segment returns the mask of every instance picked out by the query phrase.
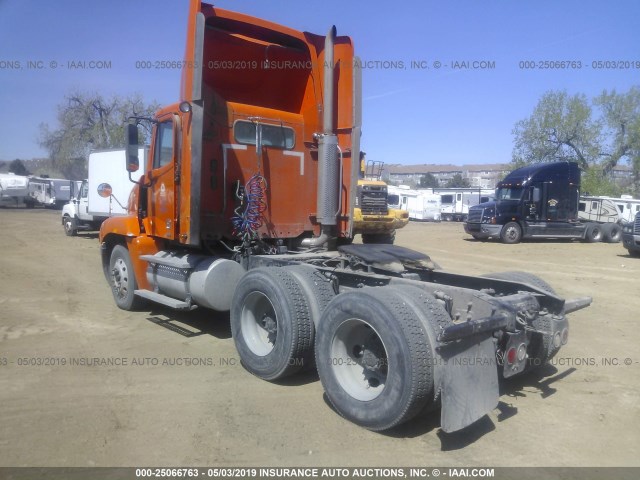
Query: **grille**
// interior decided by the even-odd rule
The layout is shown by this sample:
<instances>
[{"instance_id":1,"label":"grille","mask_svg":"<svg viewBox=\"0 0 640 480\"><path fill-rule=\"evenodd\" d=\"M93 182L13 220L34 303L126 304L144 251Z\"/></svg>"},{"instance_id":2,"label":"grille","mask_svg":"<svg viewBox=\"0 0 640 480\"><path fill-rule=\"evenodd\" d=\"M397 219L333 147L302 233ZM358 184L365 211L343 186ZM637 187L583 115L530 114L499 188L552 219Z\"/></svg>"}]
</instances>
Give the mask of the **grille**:
<instances>
[{"instance_id":1,"label":"grille","mask_svg":"<svg viewBox=\"0 0 640 480\"><path fill-rule=\"evenodd\" d=\"M384 191L362 191L360 198L360 205L362 213L368 215L388 215L388 210L386 194Z\"/></svg>"},{"instance_id":2,"label":"grille","mask_svg":"<svg viewBox=\"0 0 640 480\"><path fill-rule=\"evenodd\" d=\"M473 209L473 208L469 210L469 212L467 222L470 223L481 223L484 209Z\"/></svg>"},{"instance_id":3,"label":"grille","mask_svg":"<svg viewBox=\"0 0 640 480\"><path fill-rule=\"evenodd\" d=\"M640 234L640 213L636 214L634 226L634 234Z\"/></svg>"}]
</instances>

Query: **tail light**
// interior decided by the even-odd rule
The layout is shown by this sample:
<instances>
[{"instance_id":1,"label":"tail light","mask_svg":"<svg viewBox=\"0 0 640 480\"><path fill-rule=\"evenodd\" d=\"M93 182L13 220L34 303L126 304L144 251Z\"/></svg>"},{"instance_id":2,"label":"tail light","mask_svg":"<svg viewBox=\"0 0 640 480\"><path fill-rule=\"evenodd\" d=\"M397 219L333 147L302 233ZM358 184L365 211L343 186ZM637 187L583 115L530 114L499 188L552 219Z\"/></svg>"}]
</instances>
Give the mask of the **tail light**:
<instances>
[{"instance_id":1,"label":"tail light","mask_svg":"<svg viewBox=\"0 0 640 480\"><path fill-rule=\"evenodd\" d=\"M508 364L513 364L516 362L517 358L517 350L515 347L511 347L507 352L506 359Z\"/></svg>"}]
</instances>

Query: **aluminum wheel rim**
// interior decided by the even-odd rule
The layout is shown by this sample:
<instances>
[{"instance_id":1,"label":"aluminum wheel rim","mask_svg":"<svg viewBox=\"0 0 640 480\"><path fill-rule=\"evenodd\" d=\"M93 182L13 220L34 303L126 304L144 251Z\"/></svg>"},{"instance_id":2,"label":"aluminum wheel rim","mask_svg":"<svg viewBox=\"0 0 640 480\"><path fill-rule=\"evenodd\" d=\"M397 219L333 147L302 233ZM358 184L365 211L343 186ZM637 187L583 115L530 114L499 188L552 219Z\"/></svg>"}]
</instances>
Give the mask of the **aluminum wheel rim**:
<instances>
[{"instance_id":1,"label":"aluminum wheel rim","mask_svg":"<svg viewBox=\"0 0 640 480\"><path fill-rule=\"evenodd\" d=\"M516 227L512 226L513 227L508 227L506 231L506 235L509 240L514 240L518 238L518 232Z\"/></svg>"},{"instance_id":2,"label":"aluminum wheel rim","mask_svg":"<svg viewBox=\"0 0 640 480\"><path fill-rule=\"evenodd\" d=\"M354 318L344 321L335 332L331 345L330 364L337 381L344 391L352 397L361 401L371 401L378 397L384 390L388 374L388 357L386 348L379 334L370 324L363 320Z\"/></svg>"},{"instance_id":3,"label":"aluminum wheel rim","mask_svg":"<svg viewBox=\"0 0 640 480\"><path fill-rule=\"evenodd\" d=\"M128 291L128 271L127 266L125 262L122 258L118 258L114 263L112 271L112 275L113 287L116 294L120 299L126 298Z\"/></svg>"},{"instance_id":4,"label":"aluminum wheel rim","mask_svg":"<svg viewBox=\"0 0 640 480\"><path fill-rule=\"evenodd\" d=\"M72 228L72 222L70 218L67 218L65 221L64 225L65 229L67 232L71 232Z\"/></svg>"},{"instance_id":5,"label":"aluminum wheel rim","mask_svg":"<svg viewBox=\"0 0 640 480\"><path fill-rule=\"evenodd\" d=\"M243 304L240 321L242 335L247 346L256 356L267 356L275 347L277 339L278 320L273 305L267 296L261 292L254 291L247 296Z\"/></svg>"}]
</instances>

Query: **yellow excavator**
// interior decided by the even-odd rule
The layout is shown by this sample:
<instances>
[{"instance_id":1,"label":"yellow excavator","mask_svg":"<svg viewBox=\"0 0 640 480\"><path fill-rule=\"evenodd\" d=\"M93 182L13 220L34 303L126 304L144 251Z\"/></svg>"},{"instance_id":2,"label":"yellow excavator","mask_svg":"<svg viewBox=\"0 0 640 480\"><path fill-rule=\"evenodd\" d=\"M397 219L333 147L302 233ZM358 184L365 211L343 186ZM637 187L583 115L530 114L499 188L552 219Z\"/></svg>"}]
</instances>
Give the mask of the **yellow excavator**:
<instances>
[{"instance_id":1,"label":"yellow excavator","mask_svg":"<svg viewBox=\"0 0 640 480\"><path fill-rule=\"evenodd\" d=\"M383 161L369 161L365 163L365 156L363 151L360 158L360 179L358 180L356 201L354 208L354 221L353 234L361 234L363 243L393 244L395 240L395 231L407 225L409 218L407 210L389 209L387 199L387 184L381 178L384 165Z\"/></svg>"}]
</instances>

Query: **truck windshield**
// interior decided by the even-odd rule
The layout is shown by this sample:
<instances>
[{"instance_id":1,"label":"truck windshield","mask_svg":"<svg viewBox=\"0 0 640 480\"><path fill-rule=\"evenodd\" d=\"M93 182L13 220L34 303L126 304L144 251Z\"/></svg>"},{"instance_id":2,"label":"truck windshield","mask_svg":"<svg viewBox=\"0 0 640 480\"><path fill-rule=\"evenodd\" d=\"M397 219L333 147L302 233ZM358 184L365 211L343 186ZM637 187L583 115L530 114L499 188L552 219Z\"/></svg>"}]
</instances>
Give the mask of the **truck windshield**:
<instances>
[{"instance_id":1,"label":"truck windshield","mask_svg":"<svg viewBox=\"0 0 640 480\"><path fill-rule=\"evenodd\" d=\"M506 188L502 187L497 189L497 194L496 196L498 200L520 200L522 196L524 190L522 187L518 187Z\"/></svg>"}]
</instances>

